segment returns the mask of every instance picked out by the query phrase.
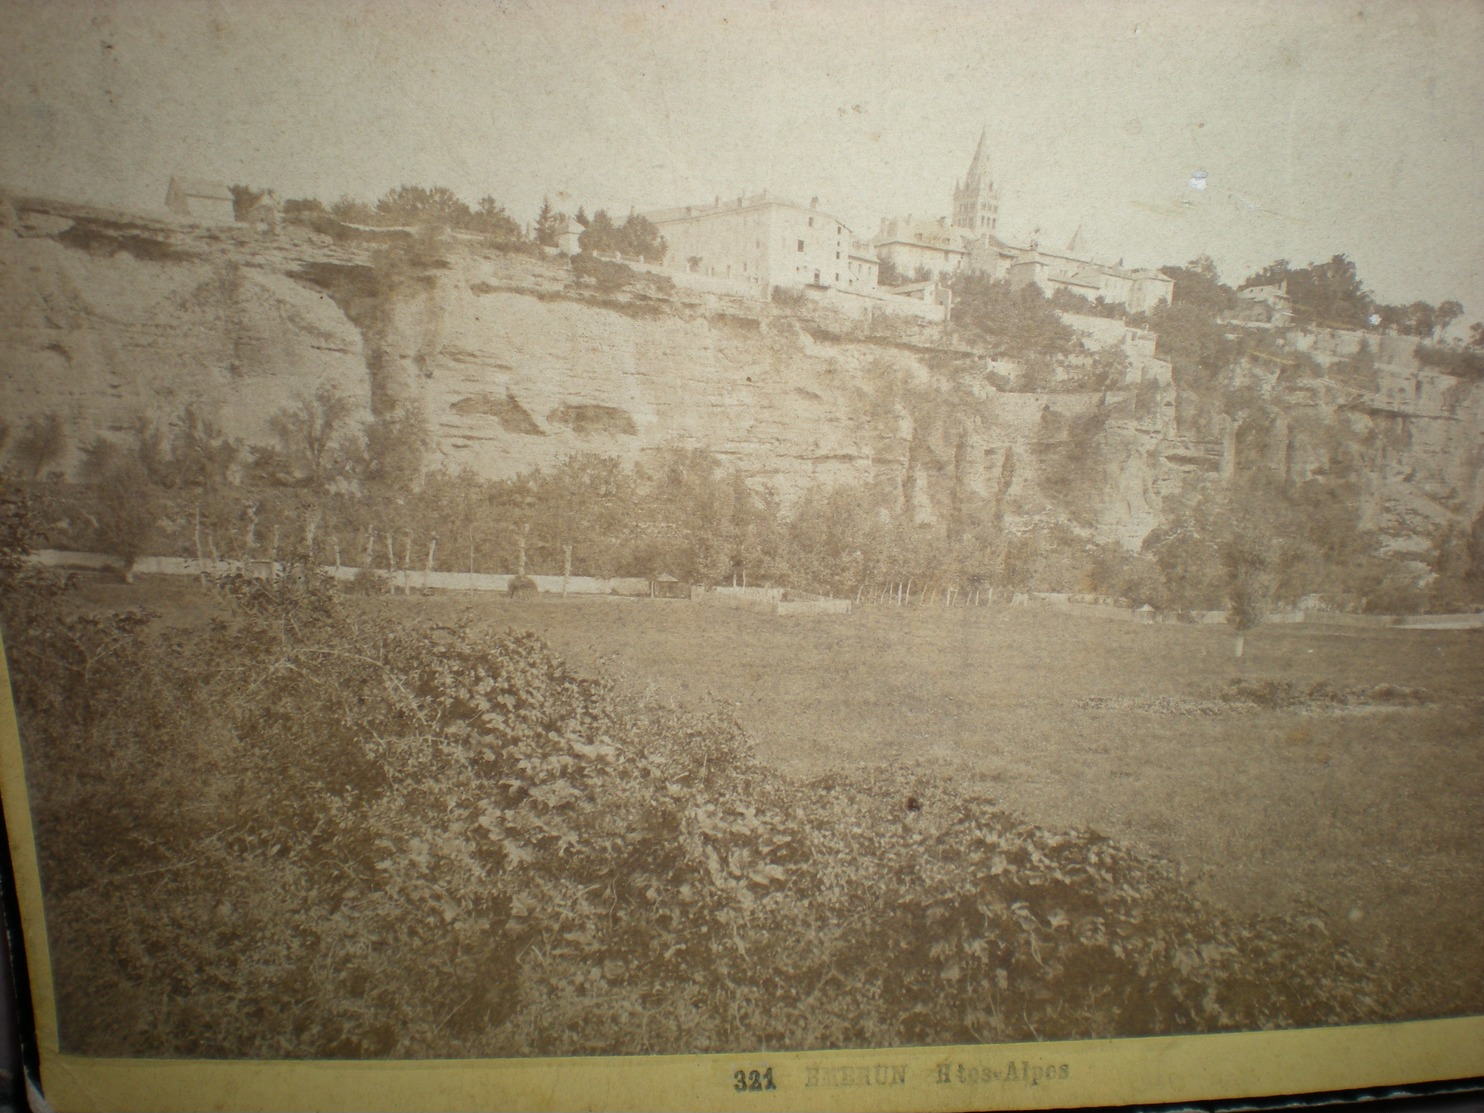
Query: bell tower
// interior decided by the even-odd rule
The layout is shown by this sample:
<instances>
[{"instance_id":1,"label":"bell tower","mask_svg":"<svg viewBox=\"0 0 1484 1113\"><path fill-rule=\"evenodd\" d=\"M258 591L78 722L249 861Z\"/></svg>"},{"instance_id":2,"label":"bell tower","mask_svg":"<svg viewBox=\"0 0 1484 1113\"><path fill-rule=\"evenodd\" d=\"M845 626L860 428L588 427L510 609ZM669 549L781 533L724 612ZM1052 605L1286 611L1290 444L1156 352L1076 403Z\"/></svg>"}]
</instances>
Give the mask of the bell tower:
<instances>
[{"instance_id":1,"label":"bell tower","mask_svg":"<svg viewBox=\"0 0 1484 1113\"><path fill-rule=\"evenodd\" d=\"M954 188L952 224L956 227L966 229L977 235L995 232L998 212L998 195L994 188L987 148L987 129L982 129L966 179Z\"/></svg>"}]
</instances>

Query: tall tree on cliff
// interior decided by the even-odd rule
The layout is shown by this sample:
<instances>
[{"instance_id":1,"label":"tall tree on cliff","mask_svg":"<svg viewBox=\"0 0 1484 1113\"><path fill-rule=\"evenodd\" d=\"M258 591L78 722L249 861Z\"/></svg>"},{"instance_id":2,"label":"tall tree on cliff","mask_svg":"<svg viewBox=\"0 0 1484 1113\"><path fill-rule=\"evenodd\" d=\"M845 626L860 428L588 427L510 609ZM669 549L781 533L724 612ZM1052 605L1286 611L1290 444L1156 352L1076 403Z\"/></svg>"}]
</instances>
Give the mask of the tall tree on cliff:
<instances>
[{"instance_id":1,"label":"tall tree on cliff","mask_svg":"<svg viewBox=\"0 0 1484 1113\"><path fill-rule=\"evenodd\" d=\"M1172 304L1201 309L1213 317L1235 308L1237 301L1235 290L1222 282L1214 260L1208 255L1201 255L1182 266L1164 266L1160 272L1174 281Z\"/></svg>"},{"instance_id":2,"label":"tall tree on cliff","mask_svg":"<svg viewBox=\"0 0 1484 1113\"><path fill-rule=\"evenodd\" d=\"M1151 326L1157 335L1157 355L1171 363L1178 381L1183 385L1208 383L1228 368L1239 356L1239 345L1229 337L1221 317L1236 306L1236 293L1223 282L1210 256L1200 256L1184 265L1162 267L1161 272L1175 281L1171 303L1157 305L1151 315Z\"/></svg>"},{"instance_id":3,"label":"tall tree on cliff","mask_svg":"<svg viewBox=\"0 0 1484 1113\"><path fill-rule=\"evenodd\" d=\"M610 254L620 251L619 230L605 210L599 209L593 214L579 240L579 245L582 252L589 254Z\"/></svg>"},{"instance_id":4,"label":"tall tree on cliff","mask_svg":"<svg viewBox=\"0 0 1484 1113\"><path fill-rule=\"evenodd\" d=\"M1303 268L1293 268L1284 260L1273 263L1248 279L1244 286L1269 285L1286 281L1296 323L1326 328L1357 329L1364 327L1375 303L1361 282L1354 262L1341 253L1324 263L1315 263Z\"/></svg>"},{"instance_id":5,"label":"tall tree on cliff","mask_svg":"<svg viewBox=\"0 0 1484 1113\"><path fill-rule=\"evenodd\" d=\"M667 248L666 242L660 235L655 225L645 217L631 213L617 233L619 249L622 254L641 258L650 263L659 263L663 261Z\"/></svg>"},{"instance_id":6,"label":"tall tree on cliff","mask_svg":"<svg viewBox=\"0 0 1484 1113\"><path fill-rule=\"evenodd\" d=\"M446 187L436 186L431 188L403 185L390 191L377 201L374 212L382 223L415 225L428 224L440 224L452 227L467 227L473 215L467 205Z\"/></svg>"},{"instance_id":7,"label":"tall tree on cliff","mask_svg":"<svg viewBox=\"0 0 1484 1113\"><path fill-rule=\"evenodd\" d=\"M1451 324L1463 314L1463 305L1456 300L1450 299L1444 301L1438 305L1435 311L1435 336L1441 338L1447 331Z\"/></svg>"},{"instance_id":8,"label":"tall tree on cliff","mask_svg":"<svg viewBox=\"0 0 1484 1113\"><path fill-rule=\"evenodd\" d=\"M480 200L477 207L464 226L473 231L507 242L518 241L523 237L520 226L509 214L504 207L491 196L487 195Z\"/></svg>"},{"instance_id":9,"label":"tall tree on cliff","mask_svg":"<svg viewBox=\"0 0 1484 1113\"><path fill-rule=\"evenodd\" d=\"M534 230L537 244L548 247L557 247L557 232L565 218L565 214L554 210L550 203L549 198L543 197L542 207L536 218Z\"/></svg>"},{"instance_id":10,"label":"tall tree on cliff","mask_svg":"<svg viewBox=\"0 0 1484 1113\"><path fill-rule=\"evenodd\" d=\"M952 323L958 327L977 334L989 343L992 354L1020 360L1046 360L1075 353L1082 348L1075 334L1062 320L1038 286L1029 283L1017 289L1006 280L992 280L980 273L963 273L952 282L953 294Z\"/></svg>"},{"instance_id":11,"label":"tall tree on cliff","mask_svg":"<svg viewBox=\"0 0 1484 1113\"><path fill-rule=\"evenodd\" d=\"M1408 332L1412 335L1424 338L1432 336L1437 328L1437 316L1436 309L1432 304L1419 300L1406 307L1410 325Z\"/></svg>"}]
</instances>

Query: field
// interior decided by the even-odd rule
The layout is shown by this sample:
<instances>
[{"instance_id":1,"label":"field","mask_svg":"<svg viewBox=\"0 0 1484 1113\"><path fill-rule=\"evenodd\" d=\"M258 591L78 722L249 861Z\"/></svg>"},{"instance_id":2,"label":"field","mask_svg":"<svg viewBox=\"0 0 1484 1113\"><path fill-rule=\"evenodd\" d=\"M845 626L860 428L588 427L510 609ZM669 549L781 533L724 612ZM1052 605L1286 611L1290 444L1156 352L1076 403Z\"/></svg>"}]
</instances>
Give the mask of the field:
<instances>
[{"instance_id":1,"label":"field","mask_svg":"<svg viewBox=\"0 0 1484 1113\"><path fill-rule=\"evenodd\" d=\"M1142 626L1023 608L867 608L847 616L773 617L679 601L438 596L334 598L239 583L237 602L188 582L145 579L135 586L89 582L67 596L89 697L51 706L47 690L28 685L29 759L67 1046L88 1054L449 1057L944 1043L1337 1023L1484 1012L1483 638L1477 632L1261 627L1238 663L1225 627ZM109 615L142 604L158 617L146 630ZM538 633L577 675L532 641L510 630Z\"/></svg>"},{"instance_id":2,"label":"field","mask_svg":"<svg viewBox=\"0 0 1484 1113\"><path fill-rule=\"evenodd\" d=\"M779 776L805 777L850 765L923 766L951 779L976 781L1010 811L1052 828L1091 828L1182 864L1197 891L1238 913L1314 912L1334 934L1377 956L1408 989L1397 1015L1484 1012L1484 637L1479 633L1268 626L1249 636L1243 661L1234 660L1231 631L1219 626L1145 626L1017 608L867 609L845 616L779 618L678 602L530 601L444 596L379 604L405 608L409 622L468 621L537 631L574 664L621 671L679 703L718 701L736 716ZM1238 672L1248 678L1280 678L1304 689L1324 681L1339 687L1421 689L1421 702L1274 709L1210 699Z\"/></svg>"}]
</instances>

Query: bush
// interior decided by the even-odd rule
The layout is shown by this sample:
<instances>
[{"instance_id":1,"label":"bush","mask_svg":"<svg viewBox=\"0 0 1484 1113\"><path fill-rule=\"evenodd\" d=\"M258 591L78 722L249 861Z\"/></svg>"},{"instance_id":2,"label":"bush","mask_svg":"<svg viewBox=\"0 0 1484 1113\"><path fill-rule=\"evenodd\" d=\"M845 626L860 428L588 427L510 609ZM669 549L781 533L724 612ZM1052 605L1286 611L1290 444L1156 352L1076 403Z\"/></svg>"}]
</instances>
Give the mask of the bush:
<instances>
[{"instance_id":1,"label":"bush","mask_svg":"<svg viewBox=\"0 0 1484 1113\"><path fill-rule=\"evenodd\" d=\"M528 576L520 575L511 578L507 586L507 594L509 598L525 597L537 594L539 589L535 580Z\"/></svg>"},{"instance_id":2,"label":"bush","mask_svg":"<svg viewBox=\"0 0 1484 1113\"><path fill-rule=\"evenodd\" d=\"M584 253L572 257L571 263L575 276L579 282L590 282L602 293L609 294L618 292L632 285L638 277L638 273L625 264L603 259Z\"/></svg>"},{"instance_id":3,"label":"bush","mask_svg":"<svg viewBox=\"0 0 1484 1113\"><path fill-rule=\"evenodd\" d=\"M378 570L367 568L360 568L352 579L345 587L347 594L362 596L382 595L387 593L389 584L389 578L387 574Z\"/></svg>"},{"instance_id":4,"label":"bush","mask_svg":"<svg viewBox=\"0 0 1484 1113\"><path fill-rule=\"evenodd\" d=\"M1419 344L1415 352L1417 363L1457 377L1467 379L1484 379L1484 348L1474 347L1457 348Z\"/></svg>"},{"instance_id":5,"label":"bush","mask_svg":"<svg viewBox=\"0 0 1484 1113\"><path fill-rule=\"evenodd\" d=\"M28 621L13 643L66 1050L113 1055L404 1057L721 1051L1152 1034L1372 1019L1377 984L1343 946L1299 921L1229 922L1194 900L1174 869L1089 832L1059 832L1020 823L982 796L945 787L933 770L896 769L795 785L757 764L739 727L717 710L680 711L634 697L609 680L576 676L534 635L459 629L442 640L344 608L313 573L293 571L275 580L223 579L220 617L194 630L158 627L141 613Z\"/></svg>"}]
</instances>

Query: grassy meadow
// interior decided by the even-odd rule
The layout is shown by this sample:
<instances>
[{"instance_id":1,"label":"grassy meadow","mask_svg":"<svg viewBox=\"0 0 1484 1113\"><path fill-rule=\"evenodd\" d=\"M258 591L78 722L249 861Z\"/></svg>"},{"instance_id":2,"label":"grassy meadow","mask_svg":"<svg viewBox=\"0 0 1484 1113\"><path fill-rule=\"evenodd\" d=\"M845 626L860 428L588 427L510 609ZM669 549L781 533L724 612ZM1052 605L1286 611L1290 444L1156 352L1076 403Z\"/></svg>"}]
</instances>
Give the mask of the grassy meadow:
<instances>
[{"instance_id":1,"label":"grassy meadow","mask_svg":"<svg viewBox=\"0 0 1484 1113\"><path fill-rule=\"evenodd\" d=\"M1226 626L1142 625L1021 608L865 608L847 616L778 617L677 602L448 597L377 602L406 610L410 622L468 621L537 631L576 666L615 670L679 703L719 702L736 717L780 776L811 777L850 765L919 767L977 785L1026 821L1054 828L1093 829L1181 864L1198 891L1237 913L1313 912L1337 935L1374 954L1410 988L1397 1010L1409 1016L1484 1010L1484 633L1272 625L1255 630L1239 663ZM1209 699L1237 675L1343 687L1423 689L1425 703L1275 710Z\"/></svg>"}]
</instances>

